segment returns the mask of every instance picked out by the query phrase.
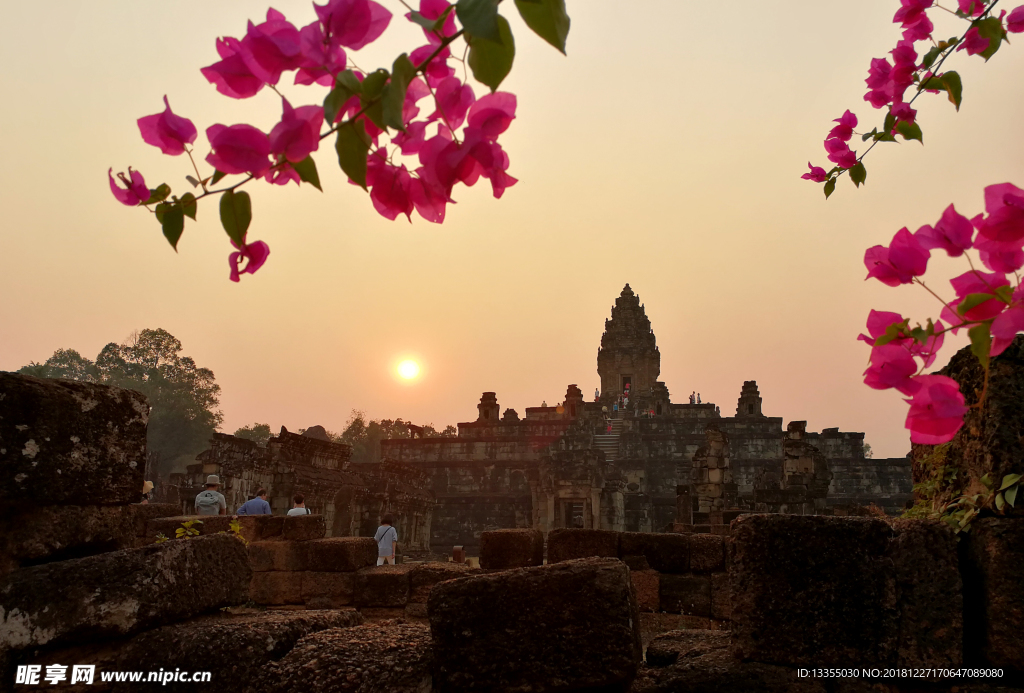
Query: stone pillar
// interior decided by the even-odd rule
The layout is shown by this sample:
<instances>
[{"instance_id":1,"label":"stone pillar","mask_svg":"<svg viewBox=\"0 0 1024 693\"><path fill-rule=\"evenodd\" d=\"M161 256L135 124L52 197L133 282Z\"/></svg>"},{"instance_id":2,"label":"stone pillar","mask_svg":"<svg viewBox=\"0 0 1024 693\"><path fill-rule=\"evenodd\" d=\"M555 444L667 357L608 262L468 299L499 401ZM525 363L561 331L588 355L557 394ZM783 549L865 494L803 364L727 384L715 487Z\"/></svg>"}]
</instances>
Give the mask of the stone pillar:
<instances>
[{"instance_id":1,"label":"stone pillar","mask_svg":"<svg viewBox=\"0 0 1024 693\"><path fill-rule=\"evenodd\" d=\"M727 487L735 488L731 471L727 436L710 423L705 432L706 444L697 450L693 459L692 475L693 491L697 498L699 512L708 513L714 510L723 510L726 506L725 498Z\"/></svg>"}]
</instances>

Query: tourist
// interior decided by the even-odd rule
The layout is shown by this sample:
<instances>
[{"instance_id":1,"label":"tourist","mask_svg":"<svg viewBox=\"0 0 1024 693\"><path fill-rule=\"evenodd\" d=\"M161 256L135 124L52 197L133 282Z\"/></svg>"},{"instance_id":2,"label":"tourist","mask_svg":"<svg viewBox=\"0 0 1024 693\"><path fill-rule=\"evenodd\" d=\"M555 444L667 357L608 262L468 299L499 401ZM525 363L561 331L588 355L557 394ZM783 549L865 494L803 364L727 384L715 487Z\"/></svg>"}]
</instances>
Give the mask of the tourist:
<instances>
[{"instance_id":1,"label":"tourist","mask_svg":"<svg viewBox=\"0 0 1024 693\"><path fill-rule=\"evenodd\" d=\"M397 532L393 526L393 518L391 514L385 514L381 520L381 524L375 534L374 538L378 545L378 553L377 566L387 564L395 565L395 548L397 541Z\"/></svg>"},{"instance_id":2,"label":"tourist","mask_svg":"<svg viewBox=\"0 0 1024 693\"><path fill-rule=\"evenodd\" d=\"M295 494L293 498L294 506L287 513L288 516L304 515L311 514L311 511L305 507L304 500L304 496L301 494Z\"/></svg>"},{"instance_id":3,"label":"tourist","mask_svg":"<svg viewBox=\"0 0 1024 693\"><path fill-rule=\"evenodd\" d=\"M697 393L696 402L697 404L701 404L701 400L700 393Z\"/></svg>"},{"instance_id":4,"label":"tourist","mask_svg":"<svg viewBox=\"0 0 1024 693\"><path fill-rule=\"evenodd\" d=\"M689 397L689 403L692 404L696 403L696 394L694 390Z\"/></svg>"},{"instance_id":5,"label":"tourist","mask_svg":"<svg viewBox=\"0 0 1024 693\"><path fill-rule=\"evenodd\" d=\"M595 388L595 402L599 402L600 400L600 394L599 389Z\"/></svg>"},{"instance_id":6,"label":"tourist","mask_svg":"<svg viewBox=\"0 0 1024 693\"><path fill-rule=\"evenodd\" d=\"M195 500L195 507L197 515L226 515L226 500L222 494L218 491L220 484L219 475L212 474L207 477L205 490L199 493Z\"/></svg>"},{"instance_id":7,"label":"tourist","mask_svg":"<svg viewBox=\"0 0 1024 693\"><path fill-rule=\"evenodd\" d=\"M151 498L154 486L153 482L149 481L144 481L141 499L140 504L147 504Z\"/></svg>"},{"instance_id":8,"label":"tourist","mask_svg":"<svg viewBox=\"0 0 1024 693\"><path fill-rule=\"evenodd\" d=\"M235 514L244 516L253 515L271 515L272 511L270 505L266 500L268 492L264 488L260 488L257 492L255 497L239 507Z\"/></svg>"}]
</instances>

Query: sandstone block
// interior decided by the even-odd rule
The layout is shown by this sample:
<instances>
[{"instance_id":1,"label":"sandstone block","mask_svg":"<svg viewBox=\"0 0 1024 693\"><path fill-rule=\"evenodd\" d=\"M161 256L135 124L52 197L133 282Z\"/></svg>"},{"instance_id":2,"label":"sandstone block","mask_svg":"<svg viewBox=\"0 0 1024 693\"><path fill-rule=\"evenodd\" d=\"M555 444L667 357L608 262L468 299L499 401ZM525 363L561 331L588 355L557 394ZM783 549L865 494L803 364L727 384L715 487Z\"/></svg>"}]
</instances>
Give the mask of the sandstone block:
<instances>
[{"instance_id":1,"label":"sandstone block","mask_svg":"<svg viewBox=\"0 0 1024 693\"><path fill-rule=\"evenodd\" d=\"M324 572L352 572L375 565L378 547L372 537L335 537L331 538L315 539L303 542L299 545L305 556L305 569Z\"/></svg>"},{"instance_id":2,"label":"sandstone block","mask_svg":"<svg viewBox=\"0 0 1024 693\"><path fill-rule=\"evenodd\" d=\"M73 643L96 638L123 636L184 619L221 607L246 602L251 574L243 543L231 536L212 536L172 542L41 565L16 571L0 581L0 647L21 648L50 644Z\"/></svg>"},{"instance_id":3,"label":"sandstone block","mask_svg":"<svg viewBox=\"0 0 1024 693\"><path fill-rule=\"evenodd\" d=\"M0 516L0 575L22 566L85 556L134 547L136 527L132 506L60 506L22 507Z\"/></svg>"},{"instance_id":4,"label":"sandstone block","mask_svg":"<svg viewBox=\"0 0 1024 693\"><path fill-rule=\"evenodd\" d=\"M730 580L734 644L743 659L800 666L844 666L853 661L862 666L895 662L894 646L897 629L896 589L891 560L886 556L891 529L884 521L870 518L776 515L746 515L733 522Z\"/></svg>"},{"instance_id":5,"label":"sandstone block","mask_svg":"<svg viewBox=\"0 0 1024 693\"><path fill-rule=\"evenodd\" d=\"M427 604L422 602L411 602L405 606L405 619L421 619L425 621L428 617Z\"/></svg>"},{"instance_id":6,"label":"sandstone block","mask_svg":"<svg viewBox=\"0 0 1024 693\"><path fill-rule=\"evenodd\" d=\"M146 453L146 435L149 407L146 397L134 391L89 383L32 377L0 371L0 504L23 503L27 498L37 505L78 504L86 498L91 505L112 505L133 503L140 499Z\"/></svg>"},{"instance_id":7,"label":"sandstone block","mask_svg":"<svg viewBox=\"0 0 1024 693\"><path fill-rule=\"evenodd\" d=\"M689 536L690 546L690 571L697 573L709 573L723 570L725 566L725 537L713 534L693 534Z\"/></svg>"},{"instance_id":8,"label":"sandstone block","mask_svg":"<svg viewBox=\"0 0 1024 693\"><path fill-rule=\"evenodd\" d=\"M254 572L278 571L302 571L307 570L307 555L301 543L286 541L261 541L248 544L249 563Z\"/></svg>"},{"instance_id":9,"label":"sandstone block","mask_svg":"<svg viewBox=\"0 0 1024 693\"><path fill-rule=\"evenodd\" d=\"M651 568L660 572L679 574L689 572L690 548L689 537L683 534L667 533L622 532L620 536L619 552L624 561L629 556L644 556Z\"/></svg>"},{"instance_id":10,"label":"sandstone block","mask_svg":"<svg viewBox=\"0 0 1024 693\"><path fill-rule=\"evenodd\" d=\"M715 573L710 576L711 580L711 618L722 621L727 621L731 619L731 607L730 584L728 573L722 572L720 573Z\"/></svg>"},{"instance_id":11,"label":"sandstone block","mask_svg":"<svg viewBox=\"0 0 1024 693\"><path fill-rule=\"evenodd\" d=\"M147 536L147 524L149 520L162 517L177 516L181 515L181 507L172 503L150 503L142 504L136 503L129 506L132 512L136 535L139 539Z\"/></svg>"},{"instance_id":12,"label":"sandstone block","mask_svg":"<svg viewBox=\"0 0 1024 693\"><path fill-rule=\"evenodd\" d=\"M480 540L480 566L485 569L506 569L539 565L543 564L544 548L543 533L538 530L524 529L504 529L482 532Z\"/></svg>"},{"instance_id":13,"label":"sandstone block","mask_svg":"<svg viewBox=\"0 0 1024 693\"><path fill-rule=\"evenodd\" d=\"M366 622L375 622L385 620L404 619L406 612L406 607L358 607L359 611Z\"/></svg>"},{"instance_id":14,"label":"sandstone block","mask_svg":"<svg viewBox=\"0 0 1024 693\"><path fill-rule=\"evenodd\" d=\"M193 522L192 528L199 531L199 535L210 535L230 531L231 516L201 516L197 515L187 516L178 515L150 518L147 522L147 537L154 538L161 534L171 539L175 539L177 530L187 522Z\"/></svg>"},{"instance_id":15,"label":"sandstone block","mask_svg":"<svg viewBox=\"0 0 1024 693\"><path fill-rule=\"evenodd\" d=\"M1024 583L1024 519L1012 518L985 518L975 522L966 544L964 577L965 613L968 617L965 632L968 655L974 662L1012 669L1024 674L1024 650L1021 646L1021 635L1024 631L1024 593L1021 588Z\"/></svg>"},{"instance_id":16,"label":"sandstone block","mask_svg":"<svg viewBox=\"0 0 1024 693\"><path fill-rule=\"evenodd\" d=\"M660 586L660 609L667 612L706 618L711 617L711 581L710 576L700 575L666 575L661 575Z\"/></svg>"},{"instance_id":17,"label":"sandstone block","mask_svg":"<svg viewBox=\"0 0 1024 693\"><path fill-rule=\"evenodd\" d=\"M431 691L431 648L430 633L426 626L395 621L384 621L350 628L333 628L303 637L280 661L269 664L253 686L257 693L365 693L378 691L392 693L422 693Z\"/></svg>"},{"instance_id":18,"label":"sandstone block","mask_svg":"<svg viewBox=\"0 0 1024 693\"><path fill-rule=\"evenodd\" d=\"M428 610L434 649L434 686L440 691L496 691L527 690L535 692L619 688L623 691L634 677L641 658L639 613L626 566L614 558L590 558L473 576L436 585L429 595Z\"/></svg>"},{"instance_id":19,"label":"sandstone block","mask_svg":"<svg viewBox=\"0 0 1024 693\"><path fill-rule=\"evenodd\" d=\"M556 563L562 561L590 557L604 557L617 558L619 554L618 546L620 533L606 530L582 529L569 528L552 530L548 536L548 563Z\"/></svg>"},{"instance_id":20,"label":"sandstone block","mask_svg":"<svg viewBox=\"0 0 1024 693\"><path fill-rule=\"evenodd\" d=\"M397 607L404 606L409 600L409 579L410 567L399 565L385 565L362 569L356 573L355 590L355 605L362 607Z\"/></svg>"},{"instance_id":21,"label":"sandstone block","mask_svg":"<svg viewBox=\"0 0 1024 693\"><path fill-rule=\"evenodd\" d=\"M639 608L641 612L652 612L660 610L659 572L653 570L637 571L631 570L630 575Z\"/></svg>"},{"instance_id":22,"label":"sandstone block","mask_svg":"<svg viewBox=\"0 0 1024 693\"><path fill-rule=\"evenodd\" d=\"M283 517L281 536L284 540L303 541L324 538L326 533L325 517L321 515L299 515Z\"/></svg>"},{"instance_id":23,"label":"sandstone block","mask_svg":"<svg viewBox=\"0 0 1024 693\"><path fill-rule=\"evenodd\" d=\"M265 541L271 539L280 539L285 518L281 516L265 515L256 515L252 516L236 516L241 530L242 537L251 542Z\"/></svg>"},{"instance_id":24,"label":"sandstone block","mask_svg":"<svg viewBox=\"0 0 1024 693\"><path fill-rule=\"evenodd\" d=\"M889 547L889 555L894 563L900 616L897 647L897 665L901 667L959 667L963 660L963 599L956 538L948 524L932 520L894 520L894 535Z\"/></svg>"},{"instance_id":25,"label":"sandstone block","mask_svg":"<svg viewBox=\"0 0 1024 693\"><path fill-rule=\"evenodd\" d=\"M480 573L479 569L474 569L464 564L441 562L432 562L413 566L409 573L410 592L409 599L410 603L426 603L431 589L437 584L444 581Z\"/></svg>"},{"instance_id":26,"label":"sandstone block","mask_svg":"<svg viewBox=\"0 0 1024 693\"><path fill-rule=\"evenodd\" d=\"M249 593L249 599L256 604L265 605L303 604L302 589L303 573L270 571L272 572L254 572L252 576Z\"/></svg>"},{"instance_id":27,"label":"sandstone block","mask_svg":"<svg viewBox=\"0 0 1024 693\"><path fill-rule=\"evenodd\" d=\"M301 580L300 595L302 602L311 607L315 606L319 608L338 608L353 603L355 584L355 577L353 573L305 571L299 574Z\"/></svg>"}]
</instances>

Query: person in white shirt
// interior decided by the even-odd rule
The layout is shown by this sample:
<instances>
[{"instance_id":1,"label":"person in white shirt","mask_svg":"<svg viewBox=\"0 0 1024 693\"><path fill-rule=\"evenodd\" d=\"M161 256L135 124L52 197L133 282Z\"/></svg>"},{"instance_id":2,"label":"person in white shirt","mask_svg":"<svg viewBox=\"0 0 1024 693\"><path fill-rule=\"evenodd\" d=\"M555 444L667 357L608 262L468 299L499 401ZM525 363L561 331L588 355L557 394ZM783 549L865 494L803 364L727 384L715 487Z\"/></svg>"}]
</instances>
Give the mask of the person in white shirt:
<instances>
[{"instance_id":1,"label":"person in white shirt","mask_svg":"<svg viewBox=\"0 0 1024 693\"><path fill-rule=\"evenodd\" d=\"M397 542L397 532L393 526L393 518L391 514L385 514L381 521L381 525L376 532L374 538L378 545L378 555L377 566L387 564L395 565L395 546Z\"/></svg>"},{"instance_id":2,"label":"person in white shirt","mask_svg":"<svg viewBox=\"0 0 1024 693\"><path fill-rule=\"evenodd\" d=\"M288 516L304 515L311 514L311 512L304 504L304 496L301 494L295 494L293 498L294 507L287 512Z\"/></svg>"}]
</instances>

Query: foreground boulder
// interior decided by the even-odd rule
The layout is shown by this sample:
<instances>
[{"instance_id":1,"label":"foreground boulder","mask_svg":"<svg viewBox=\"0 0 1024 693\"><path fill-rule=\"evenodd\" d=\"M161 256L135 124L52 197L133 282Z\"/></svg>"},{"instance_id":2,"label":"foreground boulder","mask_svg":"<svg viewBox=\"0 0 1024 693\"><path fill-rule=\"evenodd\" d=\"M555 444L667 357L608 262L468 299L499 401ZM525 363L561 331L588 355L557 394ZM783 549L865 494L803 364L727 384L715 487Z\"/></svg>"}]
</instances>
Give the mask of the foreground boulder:
<instances>
[{"instance_id":1,"label":"foreground boulder","mask_svg":"<svg viewBox=\"0 0 1024 693\"><path fill-rule=\"evenodd\" d=\"M602 687L606 691L625 690L635 675L641 658L639 614L626 565L615 558L592 558L468 577L435 585L428 597L428 613L434 646L434 686L443 693L459 691L529 691L537 693Z\"/></svg>"},{"instance_id":2,"label":"foreground boulder","mask_svg":"<svg viewBox=\"0 0 1024 693\"><path fill-rule=\"evenodd\" d=\"M134 506L50 506L23 508L11 511L0 517L0 574L4 574L21 566L85 556L133 547L138 534Z\"/></svg>"},{"instance_id":3,"label":"foreground boulder","mask_svg":"<svg viewBox=\"0 0 1024 693\"><path fill-rule=\"evenodd\" d=\"M64 380L42 379L0 371L0 502L7 504L24 502L28 497L34 505L80 504L101 505L127 504L138 501L141 493L149 406L145 397L138 392L97 384Z\"/></svg>"},{"instance_id":4,"label":"foreground boulder","mask_svg":"<svg viewBox=\"0 0 1024 693\"><path fill-rule=\"evenodd\" d=\"M26 568L13 572L0 581L0 648L16 649L123 636L189 618L221 607L243 603L247 600L251 575L244 544L233 536L216 535L159 544Z\"/></svg>"},{"instance_id":5,"label":"foreground boulder","mask_svg":"<svg viewBox=\"0 0 1024 693\"><path fill-rule=\"evenodd\" d=\"M480 538L480 568L502 570L506 569L542 565L544 556L544 539L542 531L529 529L502 529L483 532Z\"/></svg>"},{"instance_id":6,"label":"foreground boulder","mask_svg":"<svg viewBox=\"0 0 1024 693\"><path fill-rule=\"evenodd\" d=\"M266 667L255 683L255 689L261 693L368 693L375 692L402 693L430 693L432 689L431 676L431 634L426 626L391 620L350 628L325 630L302 638L283 659Z\"/></svg>"},{"instance_id":7,"label":"foreground boulder","mask_svg":"<svg viewBox=\"0 0 1024 693\"><path fill-rule=\"evenodd\" d=\"M966 543L965 560L965 613L968 619L965 643L972 665L988 665L1016 670L1019 675L1024 674L1024 650L1022 643L1024 632L1024 518L985 518L976 521Z\"/></svg>"},{"instance_id":8,"label":"foreground boulder","mask_svg":"<svg viewBox=\"0 0 1024 693\"><path fill-rule=\"evenodd\" d=\"M607 530L570 528L553 529L548 535L548 563L555 563L563 561L591 557L619 557L619 542L621 533Z\"/></svg>"}]
</instances>

